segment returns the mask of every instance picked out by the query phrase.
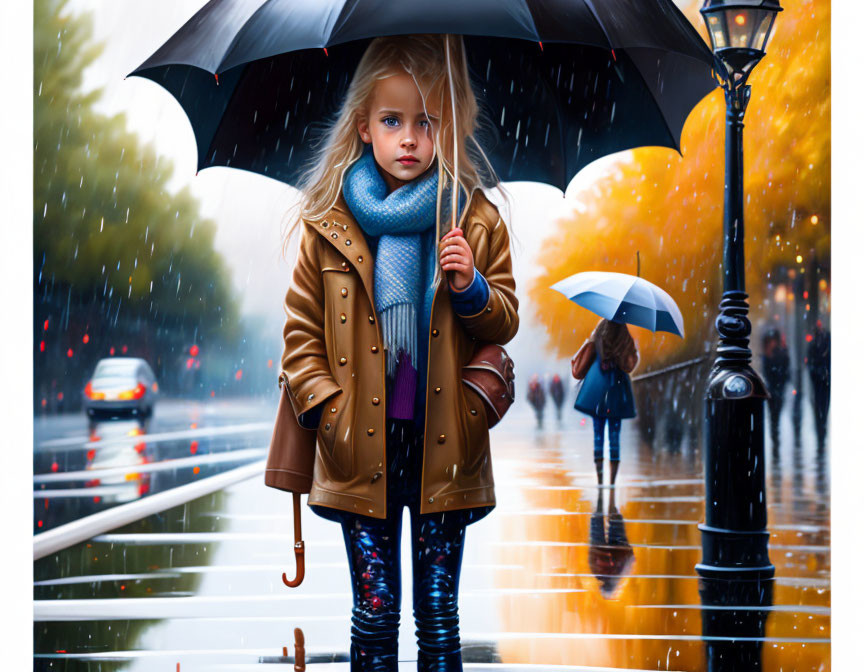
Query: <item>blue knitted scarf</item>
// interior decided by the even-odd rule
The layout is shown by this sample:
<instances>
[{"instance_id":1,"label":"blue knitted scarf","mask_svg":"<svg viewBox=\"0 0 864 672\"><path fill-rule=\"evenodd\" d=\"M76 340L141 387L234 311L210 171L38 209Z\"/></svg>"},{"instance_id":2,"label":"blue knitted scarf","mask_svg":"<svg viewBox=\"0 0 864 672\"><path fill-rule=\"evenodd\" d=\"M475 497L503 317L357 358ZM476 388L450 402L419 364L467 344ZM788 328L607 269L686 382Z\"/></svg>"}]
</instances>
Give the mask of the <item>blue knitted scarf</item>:
<instances>
[{"instance_id":1,"label":"blue knitted scarf","mask_svg":"<svg viewBox=\"0 0 864 672\"><path fill-rule=\"evenodd\" d=\"M387 376L394 376L399 352L410 355L412 364L418 369L417 317L419 310L430 310L432 282L437 254L434 238L438 173L436 169L388 194L388 188L377 168L371 146L367 146L361 156L347 171L344 179L343 192L347 205L365 234L379 237L374 270L374 301L381 325L385 347ZM430 237L434 247L426 259L422 258L422 236L425 232Z\"/></svg>"}]
</instances>

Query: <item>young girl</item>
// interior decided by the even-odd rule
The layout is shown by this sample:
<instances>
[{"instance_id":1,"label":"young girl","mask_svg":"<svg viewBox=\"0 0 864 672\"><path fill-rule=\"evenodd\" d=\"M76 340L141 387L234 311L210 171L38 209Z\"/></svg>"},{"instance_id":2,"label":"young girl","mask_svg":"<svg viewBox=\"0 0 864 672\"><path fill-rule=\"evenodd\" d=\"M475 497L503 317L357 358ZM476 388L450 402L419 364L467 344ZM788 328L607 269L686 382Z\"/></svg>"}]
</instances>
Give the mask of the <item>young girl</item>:
<instances>
[{"instance_id":1,"label":"young girl","mask_svg":"<svg viewBox=\"0 0 864 672\"><path fill-rule=\"evenodd\" d=\"M610 474L610 483L614 486L620 461L620 432L622 418L635 418L636 412L629 374L635 369L639 358L634 342L625 324L601 319L588 339L595 346L595 357L585 377L573 407L592 416L594 428L594 457L599 485L603 480L603 453L605 425L608 419Z\"/></svg>"},{"instance_id":2,"label":"young girl","mask_svg":"<svg viewBox=\"0 0 864 672\"><path fill-rule=\"evenodd\" d=\"M409 507L412 545L414 615L417 629L419 670L461 670L457 598L465 528L490 512L495 502L486 412L480 396L461 382L461 371L480 342L505 344L515 336L519 322L506 225L481 190L481 170L472 157L484 157L473 137L477 114L461 38L441 35L378 38L371 43L358 65L339 116L326 135L303 186L299 226L301 239L291 286L287 293L281 378L300 425L318 430L309 503L316 514L341 524L350 567L353 602L350 657L352 670L397 670L397 644L401 597L400 546L403 507ZM269 485L299 492L304 474L295 465L279 464L272 451L266 478Z\"/></svg>"}]
</instances>

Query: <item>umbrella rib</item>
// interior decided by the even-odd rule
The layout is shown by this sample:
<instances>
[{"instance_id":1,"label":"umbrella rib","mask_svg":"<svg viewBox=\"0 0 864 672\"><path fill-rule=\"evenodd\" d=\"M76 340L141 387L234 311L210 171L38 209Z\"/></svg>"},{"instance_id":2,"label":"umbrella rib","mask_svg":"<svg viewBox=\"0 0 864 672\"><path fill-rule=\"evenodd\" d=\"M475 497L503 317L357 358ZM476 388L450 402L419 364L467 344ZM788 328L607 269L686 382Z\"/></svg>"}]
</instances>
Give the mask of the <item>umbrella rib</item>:
<instances>
[{"instance_id":1,"label":"umbrella rib","mask_svg":"<svg viewBox=\"0 0 864 672\"><path fill-rule=\"evenodd\" d=\"M605 27L596 10L593 4L592 0L583 0L583 1L605 36L610 50L614 50L614 46L610 37L607 32Z\"/></svg>"},{"instance_id":2,"label":"umbrella rib","mask_svg":"<svg viewBox=\"0 0 864 672\"><path fill-rule=\"evenodd\" d=\"M531 5L530 0L522 0L522 3L527 13L531 20L534 34L538 42L542 42L542 37L539 32L533 13L531 9Z\"/></svg>"},{"instance_id":3,"label":"umbrella rib","mask_svg":"<svg viewBox=\"0 0 864 672\"><path fill-rule=\"evenodd\" d=\"M215 140L222 128L227 117L227 111L237 95L237 91L241 86L243 75L242 73L237 83L232 91L226 104L217 126L208 142L206 151L204 155L205 161L210 153ZM251 64L248 63L243 65L244 74ZM211 166L203 165L198 165L197 169L200 170Z\"/></svg>"},{"instance_id":4,"label":"umbrella rib","mask_svg":"<svg viewBox=\"0 0 864 672\"><path fill-rule=\"evenodd\" d=\"M652 300L654 304L654 327L653 331L656 333L657 330L658 314L657 298L653 289L650 293Z\"/></svg>"},{"instance_id":5,"label":"umbrella rib","mask_svg":"<svg viewBox=\"0 0 864 672\"><path fill-rule=\"evenodd\" d=\"M220 58L215 72L219 74L226 58L232 51L244 29L262 10L275 0L265 0L244 22L237 31L226 49Z\"/></svg>"},{"instance_id":6,"label":"umbrella rib","mask_svg":"<svg viewBox=\"0 0 864 672\"><path fill-rule=\"evenodd\" d=\"M713 70L714 66L713 53L708 47L699 33L694 26L674 3L667 0L659 0L662 4L666 5L667 13L675 17L676 23L681 30L686 33L694 49L702 53L708 60L700 59L693 55L677 50L670 52L679 55L698 60L710 66Z\"/></svg>"},{"instance_id":7,"label":"umbrella rib","mask_svg":"<svg viewBox=\"0 0 864 672\"><path fill-rule=\"evenodd\" d=\"M342 5L335 19L332 23L324 44L331 46L330 41L333 36L333 34L344 27L359 5L357 2L349 3L347 0L343 0Z\"/></svg>"},{"instance_id":8,"label":"umbrella rib","mask_svg":"<svg viewBox=\"0 0 864 672\"><path fill-rule=\"evenodd\" d=\"M634 59L630 58L631 62L633 65L633 69L638 75L654 101L665 128L673 144L673 148L680 153L680 143L675 139L665 115L661 106L654 95L643 74L637 65ZM627 54L625 49L625 54Z\"/></svg>"},{"instance_id":9,"label":"umbrella rib","mask_svg":"<svg viewBox=\"0 0 864 672\"><path fill-rule=\"evenodd\" d=\"M630 286L627 290L622 296L621 302L622 306L629 293L639 282L639 277L632 277ZM630 303L633 305L638 305L631 301Z\"/></svg>"},{"instance_id":10,"label":"umbrella rib","mask_svg":"<svg viewBox=\"0 0 864 672\"><path fill-rule=\"evenodd\" d=\"M694 47L703 53L703 58L698 58L691 53L687 53L676 49L662 49L668 53L693 59L713 68L714 62L712 53L708 48L704 41L694 27L686 17L681 21L681 11L673 4L672 9L668 9L668 13L675 15L678 26L683 28ZM593 4L592 0L582 0L589 9L606 37L611 49L615 48ZM625 44L619 44L617 47L623 50L637 48L641 47L629 46Z\"/></svg>"}]
</instances>

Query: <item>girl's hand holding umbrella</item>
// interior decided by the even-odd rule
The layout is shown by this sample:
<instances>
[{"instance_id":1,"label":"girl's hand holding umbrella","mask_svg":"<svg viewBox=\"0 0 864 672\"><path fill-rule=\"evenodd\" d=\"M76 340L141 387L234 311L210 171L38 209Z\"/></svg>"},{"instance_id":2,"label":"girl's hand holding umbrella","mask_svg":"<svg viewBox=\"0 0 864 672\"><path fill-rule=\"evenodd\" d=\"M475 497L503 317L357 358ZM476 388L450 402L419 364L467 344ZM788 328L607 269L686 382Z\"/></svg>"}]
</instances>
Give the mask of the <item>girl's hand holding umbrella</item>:
<instances>
[{"instance_id":1,"label":"girl's hand holding umbrella","mask_svg":"<svg viewBox=\"0 0 864 672\"><path fill-rule=\"evenodd\" d=\"M461 228L454 228L442 237L439 243L439 260L443 271L448 272L448 280L450 288L458 292L463 291L474 281L474 262L473 253L465 238Z\"/></svg>"}]
</instances>

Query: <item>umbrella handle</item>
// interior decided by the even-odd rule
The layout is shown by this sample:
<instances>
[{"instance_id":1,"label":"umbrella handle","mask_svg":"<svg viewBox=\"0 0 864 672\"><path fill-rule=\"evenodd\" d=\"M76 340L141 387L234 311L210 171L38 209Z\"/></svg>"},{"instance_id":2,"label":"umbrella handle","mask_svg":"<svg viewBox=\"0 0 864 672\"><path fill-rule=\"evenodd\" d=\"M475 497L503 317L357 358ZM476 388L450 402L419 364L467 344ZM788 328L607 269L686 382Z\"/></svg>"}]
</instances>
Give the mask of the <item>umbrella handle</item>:
<instances>
[{"instance_id":1,"label":"umbrella handle","mask_svg":"<svg viewBox=\"0 0 864 672\"><path fill-rule=\"evenodd\" d=\"M306 668L305 657L305 638L302 629L298 627L294 629L295 641L295 663L294 668L295 672L305 672Z\"/></svg>"},{"instance_id":2,"label":"umbrella handle","mask_svg":"<svg viewBox=\"0 0 864 672\"><path fill-rule=\"evenodd\" d=\"M293 497L294 529L294 533L295 541L294 548L296 564L296 577L292 580L288 579L286 573L283 572L282 577L283 583L289 587L296 587L301 584L305 576L305 546L302 537L300 514L301 510L300 505L300 493L294 492Z\"/></svg>"}]
</instances>

